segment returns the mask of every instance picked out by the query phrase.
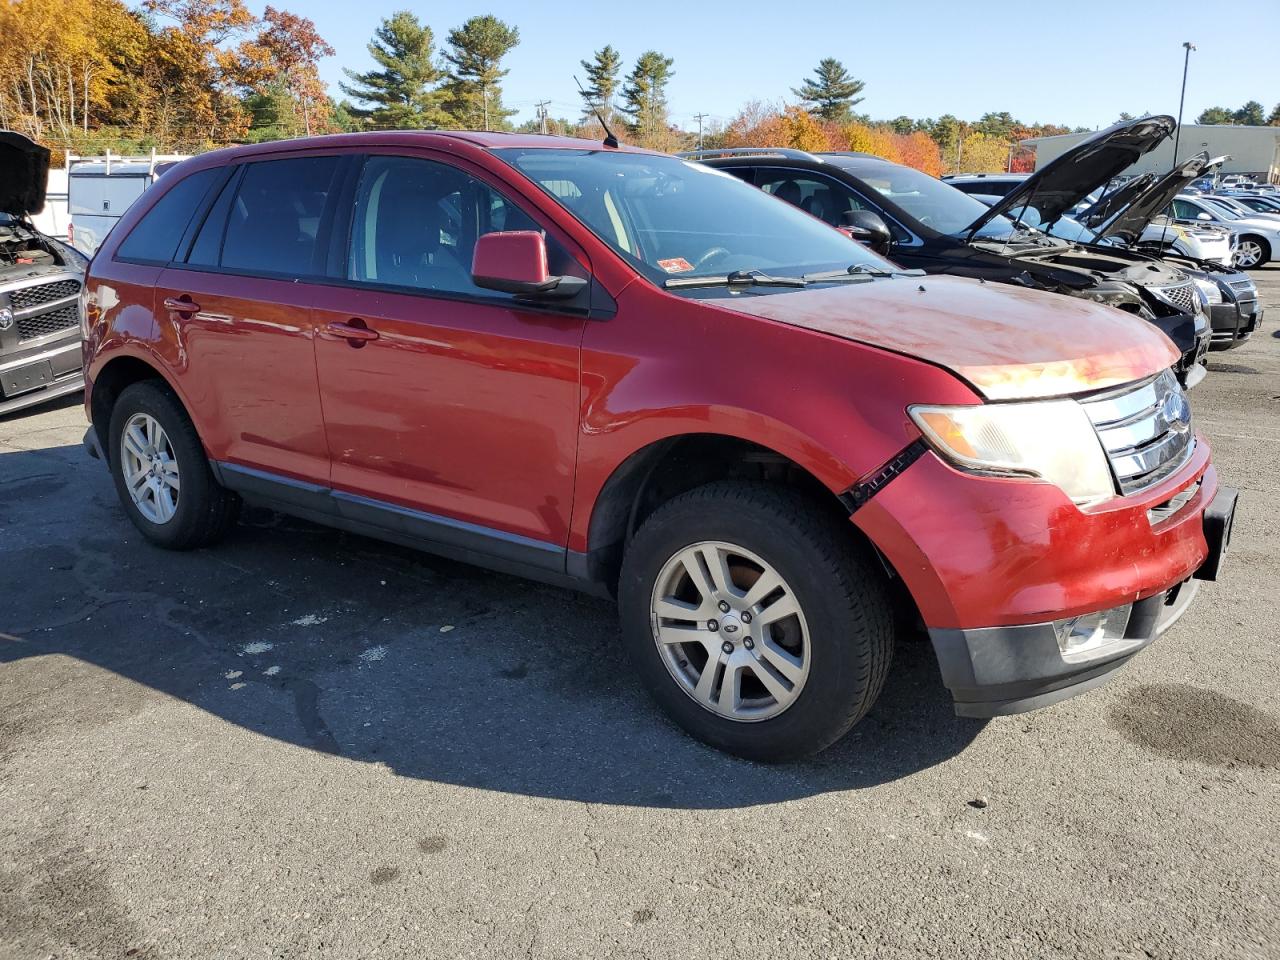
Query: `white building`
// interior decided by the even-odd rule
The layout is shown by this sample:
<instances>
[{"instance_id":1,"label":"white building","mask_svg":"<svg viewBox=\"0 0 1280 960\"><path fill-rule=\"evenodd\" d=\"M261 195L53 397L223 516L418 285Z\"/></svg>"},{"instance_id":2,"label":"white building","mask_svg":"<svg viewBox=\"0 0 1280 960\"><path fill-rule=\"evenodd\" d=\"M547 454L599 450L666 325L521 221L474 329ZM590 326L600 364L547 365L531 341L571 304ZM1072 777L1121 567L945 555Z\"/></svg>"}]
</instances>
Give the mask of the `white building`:
<instances>
[{"instance_id":1,"label":"white building","mask_svg":"<svg viewBox=\"0 0 1280 960\"><path fill-rule=\"evenodd\" d=\"M1280 182L1280 126L1199 125L1187 124L1182 127L1178 150L1181 160L1205 150L1213 157L1228 155L1232 158L1222 166L1220 173L1251 175L1260 182ZM1094 134L1089 132L1027 139L1020 142L1035 152L1036 170ZM1174 166L1173 141L1172 136L1128 169L1125 174L1160 173L1166 172Z\"/></svg>"}]
</instances>

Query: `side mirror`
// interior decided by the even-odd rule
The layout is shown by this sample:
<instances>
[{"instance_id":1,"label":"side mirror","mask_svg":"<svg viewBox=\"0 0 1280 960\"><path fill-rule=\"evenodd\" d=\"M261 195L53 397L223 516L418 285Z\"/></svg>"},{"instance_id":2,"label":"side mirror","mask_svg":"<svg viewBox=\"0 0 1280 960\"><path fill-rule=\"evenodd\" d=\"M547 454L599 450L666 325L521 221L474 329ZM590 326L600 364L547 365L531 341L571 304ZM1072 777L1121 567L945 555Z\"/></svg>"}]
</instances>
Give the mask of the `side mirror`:
<instances>
[{"instance_id":1,"label":"side mirror","mask_svg":"<svg viewBox=\"0 0 1280 960\"><path fill-rule=\"evenodd\" d=\"M1212 216L1208 212L1202 211L1197 214L1196 219L1199 221L1212 221Z\"/></svg>"},{"instance_id":2,"label":"side mirror","mask_svg":"<svg viewBox=\"0 0 1280 960\"><path fill-rule=\"evenodd\" d=\"M892 236L887 225L879 215L869 210L847 210L842 216L844 223L844 231L854 239L865 244L877 253L885 254L889 252L892 241Z\"/></svg>"},{"instance_id":3,"label":"side mirror","mask_svg":"<svg viewBox=\"0 0 1280 960\"><path fill-rule=\"evenodd\" d=\"M587 281L578 277L548 275L546 247L543 235L536 231L508 231L485 234L479 237L474 248L472 268L472 280L477 286L513 294L522 297L544 299L565 299L573 296L587 286Z\"/></svg>"}]
</instances>

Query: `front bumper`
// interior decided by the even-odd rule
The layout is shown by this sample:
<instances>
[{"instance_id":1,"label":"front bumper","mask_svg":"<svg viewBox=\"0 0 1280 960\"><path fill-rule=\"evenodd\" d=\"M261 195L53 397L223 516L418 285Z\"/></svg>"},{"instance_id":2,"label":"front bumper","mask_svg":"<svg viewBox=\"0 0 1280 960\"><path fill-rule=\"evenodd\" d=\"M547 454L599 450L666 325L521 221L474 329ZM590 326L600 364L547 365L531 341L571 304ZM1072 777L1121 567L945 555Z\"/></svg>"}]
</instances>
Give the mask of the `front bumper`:
<instances>
[{"instance_id":1,"label":"front bumper","mask_svg":"<svg viewBox=\"0 0 1280 960\"><path fill-rule=\"evenodd\" d=\"M1252 333L1260 327L1264 312L1257 298L1246 302L1214 304L1209 307L1211 334L1211 348L1217 350L1230 349L1239 345L1249 338Z\"/></svg>"},{"instance_id":2,"label":"front bumper","mask_svg":"<svg viewBox=\"0 0 1280 960\"><path fill-rule=\"evenodd\" d=\"M85 385L81 367L82 361L78 329L73 340L64 339L42 348L24 350L20 354L0 355L0 415L4 415L83 390Z\"/></svg>"},{"instance_id":3,"label":"front bumper","mask_svg":"<svg viewBox=\"0 0 1280 960\"><path fill-rule=\"evenodd\" d=\"M1204 530L1210 553L1194 575L1150 596L1110 611L1124 626L1098 644L1082 651L1063 650L1058 633L1068 621L967 629L930 629L930 633L944 681L953 695L957 716L992 717L1029 711L1080 694L1099 685L1172 626L1189 607L1197 592L1200 579L1216 579L1230 539L1237 491L1222 486L1204 512Z\"/></svg>"}]
</instances>

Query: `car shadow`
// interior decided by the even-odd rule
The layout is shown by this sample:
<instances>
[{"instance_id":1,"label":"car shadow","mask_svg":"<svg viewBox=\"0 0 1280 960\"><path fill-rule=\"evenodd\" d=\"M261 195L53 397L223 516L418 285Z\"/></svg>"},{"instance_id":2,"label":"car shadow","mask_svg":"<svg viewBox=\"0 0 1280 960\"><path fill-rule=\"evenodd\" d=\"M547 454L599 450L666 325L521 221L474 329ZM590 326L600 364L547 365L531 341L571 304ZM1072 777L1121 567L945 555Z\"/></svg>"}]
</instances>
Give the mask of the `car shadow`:
<instances>
[{"instance_id":1,"label":"car shadow","mask_svg":"<svg viewBox=\"0 0 1280 960\"><path fill-rule=\"evenodd\" d=\"M75 658L182 700L237 726L307 749L386 766L399 775L531 796L614 804L683 808L741 807L877 785L932 767L963 751L984 725L954 717L929 644L917 636L900 643L885 692L869 716L843 741L812 760L780 766L747 763L703 746L672 726L639 688L616 641L616 612L605 602L252 509L224 545L179 555L148 546L124 517L105 469L70 446L0 454L0 561L13 572L0 594L0 663L56 654Z\"/></svg>"}]
</instances>

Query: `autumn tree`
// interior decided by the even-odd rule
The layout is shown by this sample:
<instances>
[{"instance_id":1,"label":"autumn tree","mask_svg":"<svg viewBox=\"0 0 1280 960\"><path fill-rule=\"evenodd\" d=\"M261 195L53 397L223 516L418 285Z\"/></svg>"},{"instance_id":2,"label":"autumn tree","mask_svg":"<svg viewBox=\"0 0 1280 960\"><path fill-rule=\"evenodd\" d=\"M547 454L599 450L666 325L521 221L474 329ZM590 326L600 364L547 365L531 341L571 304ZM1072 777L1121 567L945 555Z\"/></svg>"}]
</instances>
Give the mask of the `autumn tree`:
<instances>
[{"instance_id":1,"label":"autumn tree","mask_svg":"<svg viewBox=\"0 0 1280 960\"><path fill-rule=\"evenodd\" d=\"M375 128L434 128L451 125L451 117L441 108L445 93L437 87L444 75L434 61L434 38L431 28L421 23L410 11L400 11L382 20L367 48L379 69L362 72L344 70L351 83L341 83L341 89L356 100L373 106L351 108L352 115L365 119Z\"/></svg>"},{"instance_id":2,"label":"autumn tree","mask_svg":"<svg viewBox=\"0 0 1280 960\"><path fill-rule=\"evenodd\" d=\"M808 79L799 87L792 92L806 104L812 113L827 121L844 122L851 119L852 107L865 99L857 95L864 89L864 83L852 77L838 59L828 57L822 59L815 69L813 79Z\"/></svg>"},{"instance_id":3,"label":"autumn tree","mask_svg":"<svg viewBox=\"0 0 1280 960\"><path fill-rule=\"evenodd\" d=\"M490 15L470 17L461 27L451 30L448 36L449 48L444 55L451 68L446 85L447 99L444 107L460 127L485 129L508 127L507 119L517 111L505 109L501 101L501 80L509 71L501 68L501 61L519 42L519 30Z\"/></svg>"},{"instance_id":4,"label":"autumn tree","mask_svg":"<svg viewBox=\"0 0 1280 960\"><path fill-rule=\"evenodd\" d=\"M581 94L585 104L584 119L594 117L597 111L603 116L606 122L612 121L615 111L615 100L619 87L619 79L622 63L621 54L609 44L594 53L590 61L584 60L580 62L586 73L588 84Z\"/></svg>"},{"instance_id":5,"label":"autumn tree","mask_svg":"<svg viewBox=\"0 0 1280 960\"><path fill-rule=\"evenodd\" d=\"M751 101L745 105L726 127L718 147L765 147L782 145L786 136L783 121L784 110L780 106L760 101Z\"/></svg>"},{"instance_id":6,"label":"autumn tree","mask_svg":"<svg viewBox=\"0 0 1280 960\"><path fill-rule=\"evenodd\" d=\"M812 114L799 107L794 106L788 108L782 118L781 127L784 141L782 145L810 152L821 152L829 150L833 147L822 127Z\"/></svg>"},{"instance_id":7,"label":"autumn tree","mask_svg":"<svg viewBox=\"0 0 1280 960\"><path fill-rule=\"evenodd\" d=\"M1275 126L1280 126L1280 103L1277 103L1267 118L1268 125Z\"/></svg>"},{"instance_id":8,"label":"autumn tree","mask_svg":"<svg viewBox=\"0 0 1280 960\"><path fill-rule=\"evenodd\" d=\"M669 123L666 87L673 74L673 60L651 49L641 55L627 78L622 92L623 104L621 111L627 118L628 129L643 145L658 147L663 140L667 139Z\"/></svg>"},{"instance_id":9,"label":"autumn tree","mask_svg":"<svg viewBox=\"0 0 1280 960\"><path fill-rule=\"evenodd\" d=\"M318 60L334 54L334 50L319 34L312 20L268 5L265 10L260 31L257 36L241 45L238 51L241 80L247 92L246 103L255 115L253 127L278 131L278 136L291 136L329 130L331 126L328 95L318 73Z\"/></svg>"}]
</instances>

